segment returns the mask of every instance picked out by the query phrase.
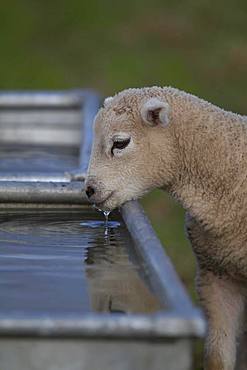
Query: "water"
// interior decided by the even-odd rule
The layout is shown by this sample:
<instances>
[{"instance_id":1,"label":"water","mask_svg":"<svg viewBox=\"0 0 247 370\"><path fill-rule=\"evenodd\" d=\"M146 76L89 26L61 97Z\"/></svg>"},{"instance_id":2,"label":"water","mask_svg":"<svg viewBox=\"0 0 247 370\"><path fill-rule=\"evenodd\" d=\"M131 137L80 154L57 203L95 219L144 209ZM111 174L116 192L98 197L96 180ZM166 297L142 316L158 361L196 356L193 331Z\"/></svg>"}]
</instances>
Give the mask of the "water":
<instances>
[{"instance_id":1,"label":"water","mask_svg":"<svg viewBox=\"0 0 247 370\"><path fill-rule=\"evenodd\" d=\"M160 309L160 305L143 278L145 274L135 254L131 238L122 221L118 216L112 214L110 220L104 220L104 216L85 207L80 209L67 208L45 209L12 209L0 211L0 313L21 312L58 314L62 312L73 313L84 312L93 310L99 312L119 312L123 313L136 312L153 312Z\"/></svg>"}]
</instances>

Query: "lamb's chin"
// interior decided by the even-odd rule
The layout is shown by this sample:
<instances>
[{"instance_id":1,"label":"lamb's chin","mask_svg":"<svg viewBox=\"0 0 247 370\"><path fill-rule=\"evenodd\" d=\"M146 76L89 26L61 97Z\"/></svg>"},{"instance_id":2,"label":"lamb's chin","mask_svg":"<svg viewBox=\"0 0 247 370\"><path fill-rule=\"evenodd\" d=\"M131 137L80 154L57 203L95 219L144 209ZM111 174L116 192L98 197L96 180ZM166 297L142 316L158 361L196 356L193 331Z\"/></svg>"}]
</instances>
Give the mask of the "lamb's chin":
<instances>
[{"instance_id":1,"label":"lamb's chin","mask_svg":"<svg viewBox=\"0 0 247 370\"><path fill-rule=\"evenodd\" d=\"M104 212L111 212L115 209L119 207L120 207L121 204L115 199L111 199L114 197L112 197L101 203L95 204L95 207Z\"/></svg>"},{"instance_id":2,"label":"lamb's chin","mask_svg":"<svg viewBox=\"0 0 247 370\"><path fill-rule=\"evenodd\" d=\"M104 202L97 204L96 203L96 207L103 211L104 213L104 211L108 212L108 211L112 212L114 210L119 208L125 204L127 202L131 201L136 200L142 197L146 192L141 192L143 193L129 195L124 198L121 196L116 192L114 192L111 197L110 197Z\"/></svg>"}]
</instances>

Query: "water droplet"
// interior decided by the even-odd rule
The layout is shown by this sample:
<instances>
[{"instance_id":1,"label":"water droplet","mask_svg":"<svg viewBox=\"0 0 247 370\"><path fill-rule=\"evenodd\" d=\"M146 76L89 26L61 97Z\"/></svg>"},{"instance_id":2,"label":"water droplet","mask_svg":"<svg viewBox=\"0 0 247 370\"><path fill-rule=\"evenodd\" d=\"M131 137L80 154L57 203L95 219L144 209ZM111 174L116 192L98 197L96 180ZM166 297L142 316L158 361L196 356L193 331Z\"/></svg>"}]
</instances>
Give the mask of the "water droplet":
<instances>
[{"instance_id":1,"label":"water droplet","mask_svg":"<svg viewBox=\"0 0 247 370\"><path fill-rule=\"evenodd\" d=\"M103 213L105 217L106 225L108 224L108 217L110 213L110 211L103 211Z\"/></svg>"},{"instance_id":2,"label":"water droplet","mask_svg":"<svg viewBox=\"0 0 247 370\"><path fill-rule=\"evenodd\" d=\"M111 211L105 211L107 210L103 211L103 213L105 217L105 236L109 235L108 234L108 219L110 212Z\"/></svg>"},{"instance_id":3,"label":"water droplet","mask_svg":"<svg viewBox=\"0 0 247 370\"><path fill-rule=\"evenodd\" d=\"M111 212L112 211L107 210L103 210L98 207L95 204L92 206L104 214L105 218L105 236L109 235L108 234L108 229L109 223L108 219Z\"/></svg>"}]
</instances>

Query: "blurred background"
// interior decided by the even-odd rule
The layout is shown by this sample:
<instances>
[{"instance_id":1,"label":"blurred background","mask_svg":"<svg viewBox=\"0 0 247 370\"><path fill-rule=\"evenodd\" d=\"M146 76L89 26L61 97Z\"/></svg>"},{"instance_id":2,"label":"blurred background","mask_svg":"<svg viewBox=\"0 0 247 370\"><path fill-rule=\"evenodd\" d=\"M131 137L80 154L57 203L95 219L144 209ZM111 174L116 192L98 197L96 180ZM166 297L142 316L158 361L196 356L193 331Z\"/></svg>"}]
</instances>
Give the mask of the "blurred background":
<instances>
[{"instance_id":1,"label":"blurred background","mask_svg":"<svg viewBox=\"0 0 247 370\"><path fill-rule=\"evenodd\" d=\"M158 85L162 86L171 85L202 97L229 110L247 114L246 98L247 82L247 0L219 0L215 1L203 0L169 0L127 0L123 1L103 0L62 0L24 1L10 0L0 4L0 43L1 47L0 70L0 89L62 89L82 87L94 88L104 96L112 95L125 88ZM159 236L193 298L196 299L194 288L195 261L189 245L184 235L183 221L184 213L180 206L160 191L155 191L143 200L143 204Z\"/></svg>"}]
</instances>

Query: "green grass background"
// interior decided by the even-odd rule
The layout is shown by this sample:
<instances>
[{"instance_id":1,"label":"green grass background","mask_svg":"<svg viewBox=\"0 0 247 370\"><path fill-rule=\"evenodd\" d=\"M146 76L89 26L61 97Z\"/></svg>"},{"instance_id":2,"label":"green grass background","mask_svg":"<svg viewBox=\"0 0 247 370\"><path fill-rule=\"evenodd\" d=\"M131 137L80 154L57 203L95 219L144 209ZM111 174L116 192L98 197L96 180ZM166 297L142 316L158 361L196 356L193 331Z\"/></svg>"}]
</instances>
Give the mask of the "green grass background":
<instances>
[{"instance_id":1,"label":"green grass background","mask_svg":"<svg viewBox=\"0 0 247 370\"><path fill-rule=\"evenodd\" d=\"M183 1L179 0L127 0L123 1L103 0L58 0L22 0L10 0L1 3L0 8L0 89L61 89L81 87L90 87L99 90L102 95L110 95L124 88L158 85L162 86L171 85L198 95L227 109L247 114L247 93L247 0L218 0L214 1L198 0ZM179 273L194 299L196 299L193 282L194 276L194 259L188 243L184 236L183 223L184 211L164 193L155 191L144 199L143 203L158 235L165 246Z\"/></svg>"}]
</instances>

